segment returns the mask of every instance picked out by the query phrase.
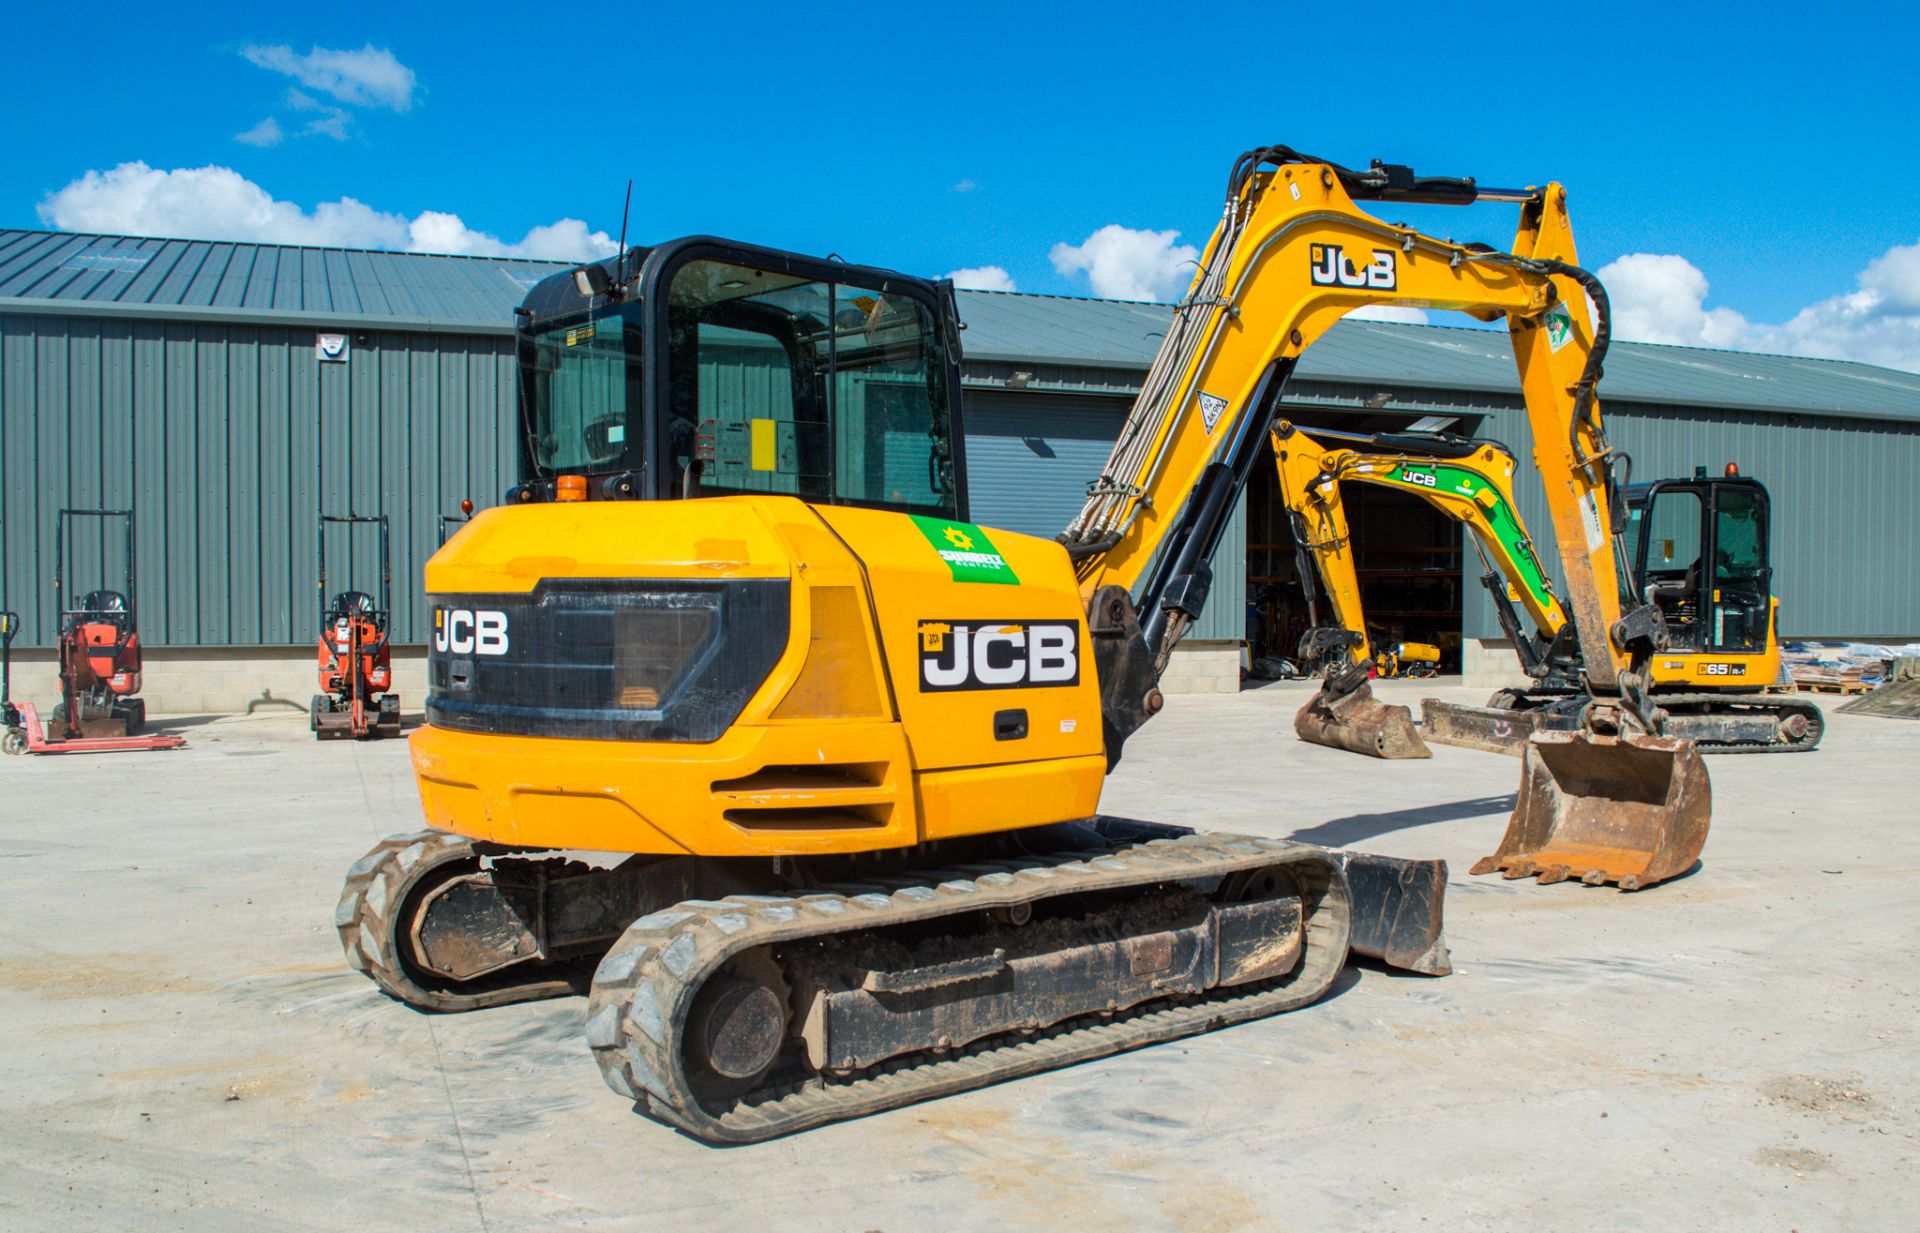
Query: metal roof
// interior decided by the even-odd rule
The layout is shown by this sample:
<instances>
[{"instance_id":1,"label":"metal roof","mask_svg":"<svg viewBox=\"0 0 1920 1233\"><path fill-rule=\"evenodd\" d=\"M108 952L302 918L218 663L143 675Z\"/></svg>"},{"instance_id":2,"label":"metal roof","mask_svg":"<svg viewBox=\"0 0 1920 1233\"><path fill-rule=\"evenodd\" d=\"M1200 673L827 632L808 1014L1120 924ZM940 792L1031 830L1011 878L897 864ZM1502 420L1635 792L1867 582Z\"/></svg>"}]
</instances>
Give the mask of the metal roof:
<instances>
[{"instance_id":1,"label":"metal roof","mask_svg":"<svg viewBox=\"0 0 1920 1233\"><path fill-rule=\"evenodd\" d=\"M503 333L511 328L511 312L532 285L570 263L223 242L0 230L0 309L325 324ZM1618 402L1920 421L1920 375L1849 362L1616 341L1609 353L1601 396ZM959 294L969 360L1145 370L1159 347L1171 310L1162 304L964 290ZM1517 385L1505 334L1497 330L1346 320L1308 351L1297 372L1303 380L1514 394Z\"/></svg>"},{"instance_id":2,"label":"metal roof","mask_svg":"<svg viewBox=\"0 0 1920 1233\"><path fill-rule=\"evenodd\" d=\"M135 238L27 231L0 231L0 307L51 307L151 315L291 318L500 331L511 327L511 310L532 286L567 263L191 240Z\"/></svg>"},{"instance_id":3,"label":"metal roof","mask_svg":"<svg viewBox=\"0 0 1920 1233\"><path fill-rule=\"evenodd\" d=\"M1721 409L1920 420L1920 375L1853 362L1618 341L1609 347L1601 390L1602 399ZM1157 351L1172 309L1164 305L992 292L960 293L968 359L1146 368ZM1513 356L1504 330L1347 319L1306 352L1296 372L1300 379L1368 385L1518 393Z\"/></svg>"}]
</instances>

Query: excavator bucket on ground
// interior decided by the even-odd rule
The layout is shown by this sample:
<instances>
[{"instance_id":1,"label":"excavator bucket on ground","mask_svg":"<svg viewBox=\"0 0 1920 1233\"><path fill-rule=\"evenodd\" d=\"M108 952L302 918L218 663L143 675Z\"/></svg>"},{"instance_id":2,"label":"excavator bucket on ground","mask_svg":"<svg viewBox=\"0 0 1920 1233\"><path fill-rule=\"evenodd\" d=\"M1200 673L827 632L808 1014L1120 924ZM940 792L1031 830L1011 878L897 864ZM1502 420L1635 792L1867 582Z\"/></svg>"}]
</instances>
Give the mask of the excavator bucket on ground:
<instances>
[{"instance_id":1,"label":"excavator bucket on ground","mask_svg":"<svg viewBox=\"0 0 1920 1233\"><path fill-rule=\"evenodd\" d=\"M1295 716L1296 733L1303 741L1385 759L1428 759L1432 755L1415 728L1410 710L1404 706L1387 704L1374 698L1369 685L1364 681L1345 693L1335 693L1332 684L1323 687Z\"/></svg>"},{"instance_id":2,"label":"excavator bucket on ground","mask_svg":"<svg viewBox=\"0 0 1920 1233\"><path fill-rule=\"evenodd\" d=\"M1590 885L1615 883L1623 890L1637 890L1682 874L1694 866L1704 845L1711 813L1711 786L1701 755L1692 741L1640 735L1607 736L1543 730L1532 735L1525 750L1523 778L1513 814L1497 851L1475 863L1470 872L1477 875L1499 871L1509 880L1531 876L1544 884L1576 878Z\"/></svg>"}]
</instances>

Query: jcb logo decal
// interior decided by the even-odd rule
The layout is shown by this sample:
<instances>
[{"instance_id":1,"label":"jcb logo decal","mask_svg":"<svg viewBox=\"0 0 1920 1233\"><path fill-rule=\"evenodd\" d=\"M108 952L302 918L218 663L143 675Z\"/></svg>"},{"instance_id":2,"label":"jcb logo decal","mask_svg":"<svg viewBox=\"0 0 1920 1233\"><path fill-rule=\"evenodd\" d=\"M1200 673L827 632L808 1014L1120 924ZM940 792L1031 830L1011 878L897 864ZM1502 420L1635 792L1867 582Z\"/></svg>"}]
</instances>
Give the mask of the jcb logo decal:
<instances>
[{"instance_id":1,"label":"jcb logo decal","mask_svg":"<svg viewBox=\"0 0 1920 1233\"><path fill-rule=\"evenodd\" d=\"M962 621L923 620L918 625L921 690L931 692L1009 688L1069 686L1079 683L1078 622Z\"/></svg>"},{"instance_id":2,"label":"jcb logo decal","mask_svg":"<svg viewBox=\"0 0 1920 1233\"><path fill-rule=\"evenodd\" d=\"M445 653L495 656L507 654L509 649L508 618L504 612L496 610L475 610L435 607L432 650Z\"/></svg>"},{"instance_id":3,"label":"jcb logo decal","mask_svg":"<svg viewBox=\"0 0 1920 1233\"><path fill-rule=\"evenodd\" d=\"M1368 265L1360 266L1344 254L1343 246L1330 244L1311 244L1310 249L1310 278L1313 285L1392 290L1397 286L1396 252L1391 249L1373 249Z\"/></svg>"},{"instance_id":4,"label":"jcb logo decal","mask_svg":"<svg viewBox=\"0 0 1920 1233\"><path fill-rule=\"evenodd\" d=\"M1402 478L1406 483L1431 489L1437 489L1437 478L1435 473L1430 471L1418 471L1402 467L1401 472Z\"/></svg>"}]
</instances>

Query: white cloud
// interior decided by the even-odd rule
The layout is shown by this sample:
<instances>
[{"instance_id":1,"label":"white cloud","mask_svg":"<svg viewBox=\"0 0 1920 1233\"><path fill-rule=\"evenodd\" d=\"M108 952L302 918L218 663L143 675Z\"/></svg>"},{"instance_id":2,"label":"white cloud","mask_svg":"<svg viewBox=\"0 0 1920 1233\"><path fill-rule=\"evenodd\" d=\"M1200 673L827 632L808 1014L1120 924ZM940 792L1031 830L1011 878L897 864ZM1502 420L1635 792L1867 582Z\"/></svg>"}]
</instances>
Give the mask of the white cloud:
<instances>
[{"instance_id":1,"label":"white cloud","mask_svg":"<svg viewBox=\"0 0 1920 1233\"><path fill-rule=\"evenodd\" d=\"M532 228L519 243L508 244L487 233L472 230L455 214L427 210L414 218L409 225L408 251L530 258L567 261L610 256L617 250L617 244L606 232L591 232L583 221L569 218Z\"/></svg>"},{"instance_id":2,"label":"white cloud","mask_svg":"<svg viewBox=\"0 0 1920 1233\"><path fill-rule=\"evenodd\" d=\"M1753 323L1732 308L1704 306L1710 287L1703 272L1678 255L1630 254L1599 270L1613 303L1615 335L1623 339L1857 361L1920 372L1920 243L1895 246L1869 263L1856 277L1859 289L1809 305L1783 324Z\"/></svg>"},{"instance_id":3,"label":"white cloud","mask_svg":"<svg viewBox=\"0 0 1920 1233\"><path fill-rule=\"evenodd\" d=\"M301 130L300 136L324 136L336 141L345 142L348 138L349 114L340 108L326 108L324 114L308 122Z\"/></svg>"},{"instance_id":4,"label":"white cloud","mask_svg":"<svg viewBox=\"0 0 1920 1233\"><path fill-rule=\"evenodd\" d=\"M1416 324L1427 324L1430 318L1425 310L1410 306L1381 304L1364 306L1346 314L1347 319L1380 321Z\"/></svg>"},{"instance_id":5,"label":"white cloud","mask_svg":"<svg viewBox=\"0 0 1920 1233\"><path fill-rule=\"evenodd\" d=\"M297 137L324 136L342 142L348 140L352 116L347 110L327 104L296 88L289 88L286 98L287 105L297 111L317 114L298 131Z\"/></svg>"},{"instance_id":6,"label":"white cloud","mask_svg":"<svg viewBox=\"0 0 1920 1233\"><path fill-rule=\"evenodd\" d=\"M1096 230L1081 245L1055 244L1049 255L1054 266L1065 277L1086 273L1093 294L1106 298L1132 300L1169 300L1190 282L1199 253L1193 246L1177 244L1179 231L1137 230L1111 223Z\"/></svg>"},{"instance_id":7,"label":"white cloud","mask_svg":"<svg viewBox=\"0 0 1920 1233\"><path fill-rule=\"evenodd\" d=\"M1879 296L1881 307L1886 311L1896 313L1920 313L1920 242L1912 245L1895 246L1869 264L1858 278L1862 288Z\"/></svg>"},{"instance_id":8,"label":"white cloud","mask_svg":"<svg viewBox=\"0 0 1920 1233\"><path fill-rule=\"evenodd\" d=\"M1018 289L1014 279L1004 268L996 265L989 265L980 267L961 268L948 273L945 277L953 282L957 288L989 291L1014 292Z\"/></svg>"},{"instance_id":9,"label":"white cloud","mask_svg":"<svg viewBox=\"0 0 1920 1233\"><path fill-rule=\"evenodd\" d=\"M516 244L468 227L456 214L426 210L410 220L400 213L379 211L348 196L307 209L279 199L232 169L218 166L162 170L132 161L105 172L91 171L50 195L37 207L42 222L62 230L303 245L374 248L452 254L574 260L610 256L618 246L604 231L591 231L581 220L565 219L533 228Z\"/></svg>"},{"instance_id":10,"label":"white cloud","mask_svg":"<svg viewBox=\"0 0 1920 1233\"><path fill-rule=\"evenodd\" d=\"M1613 335L1624 340L1725 348L1738 346L1749 327L1746 319L1732 309L1703 307L1710 286L1704 274L1681 256L1638 253L1624 256L1597 271L1611 301Z\"/></svg>"},{"instance_id":11,"label":"white cloud","mask_svg":"<svg viewBox=\"0 0 1920 1233\"><path fill-rule=\"evenodd\" d=\"M952 191L963 194L975 191L978 187L977 183L969 178L963 178L952 186Z\"/></svg>"},{"instance_id":12,"label":"white cloud","mask_svg":"<svg viewBox=\"0 0 1920 1233\"><path fill-rule=\"evenodd\" d=\"M309 88L319 91L349 106L385 108L399 113L410 110L417 83L416 73L396 59L390 50L375 48L370 44L358 50L313 47L305 56L295 54L288 45L247 45L239 53L258 67L288 76Z\"/></svg>"},{"instance_id":13,"label":"white cloud","mask_svg":"<svg viewBox=\"0 0 1920 1233\"><path fill-rule=\"evenodd\" d=\"M251 128L235 135L234 140L249 145L262 148L271 147L280 143L284 135L280 125L274 117L268 116Z\"/></svg>"}]
</instances>

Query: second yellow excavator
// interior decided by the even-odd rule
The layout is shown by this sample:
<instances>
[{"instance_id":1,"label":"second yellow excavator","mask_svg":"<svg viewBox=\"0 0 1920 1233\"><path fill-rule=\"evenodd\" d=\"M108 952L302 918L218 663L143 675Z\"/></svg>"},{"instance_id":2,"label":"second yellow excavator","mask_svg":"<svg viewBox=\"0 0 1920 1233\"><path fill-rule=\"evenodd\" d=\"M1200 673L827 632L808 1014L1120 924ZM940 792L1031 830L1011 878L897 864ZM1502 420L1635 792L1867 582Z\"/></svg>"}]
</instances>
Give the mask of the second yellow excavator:
<instances>
[{"instance_id":1,"label":"second yellow excavator","mask_svg":"<svg viewBox=\"0 0 1920 1233\"><path fill-rule=\"evenodd\" d=\"M1313 623L1301 640L1300 656L1326 673L1326 684L1296 715L1296 731L1304 740L1385 758L1430 757L1408 709L1374 699L1367 680L1379 655L1370 644L1343 497L1344 483L1367 483L1413 494L1460 522L1490 568L1485 583L1500 589L1503 600L1516 595L1537 622L1558 629L1566 624L1563 610L1515 507L1511 487L1515 458L1499 443L1426 433L1360 435L1319 428L1305 430L1283 420L1275 425L1271 440L1281 491L1299 549L1303 586L1317 582L1328 600L1332 624Z\"/></svg>"},{"instance_id":2,"label":"second yellow excavator","mask_svg":"<svg viewBox=\"0 0 1920 1233\"><path fill-rule=\"evenodd\" d=\"M1248 152L1231 170L1223 216L1100 481L1058 542L967 522L959 327L950 288L895 273L697 236L621 255L536 285L518 319L523 476L506 503L473 517L426 566L432 620L426 724L410 740L428 829L385 841L351 868L334 918L349 962L396 999L444 1012L589 989L584 1033L608 1084L642 1110L704 1140L747 1142L1305 1006L1326 994L1359 936L1389 963L1440 972L1441 862L1376 861L1279 840L1118 821L1098 814L1103 782L1133 733L1162 708L1158 676L1207 597L1210 561L1259 458L1299 355L1351 308L1392 302L1507 317L1544 471L1598 521L1584 553L1578 524L1561 534L1593 699L1584 731L1536 736L1502 856L1509 869L1638 887L1689 867L1705 839L1709 786L1690 744L1662 737L1643 697L1644 661L1662 642L1658 615L1622 600L1607 539L1610 469L1593 393L1606 333L1588 314L1560 187L1496 190L1387 165L1353 170L1278 146ZM1511 252L1456 244L1375 219L1356 202L1464 204L1514 202L1522 218Z\"/></svg>"},{"instance_id":3,"label":"second yellow excavator","mask_svg":"<svg viewBox=\"0 0 1920 1233\"><path fill-rule=\"evenodd\" d=\"M1302 557L1327 594L1334 623L1308 629L1300 653L1327 668L1327 684L1296 717L1296 731L1305 740L1387 758L1429 756L1422 738L1518 756L1534 730L1575 730L1587 699L1580 680L1579 642L1513 499L1514 456L1500 443L1439 433L1354 434L1321 428L1303 429L1282 421L1272 436L1281 489ZM1671 642L1650 664L1651 686L1668 734L1693 740L1703 752L1795 752L1814 748L1824 728L1819 708L1807 701L1759 692L1778 673L1777 600L1771 594L1768 558L1769 502L1764 485L1735 471L1710 478L1702 467L1694 477L1626 486L1628 565L1633 591L1661 610ZM1417 496L1459 523L1486 568L1480 579L1531 687L1499 690L1485 708L1427 700L1419 729L1407 708L1379 702L1366 684L1367 666L1380 656L1369 644L1341 488L1345 482L1377 485ZM1704 585L1701 561L1715 562Z\"/></svg>"}]
</instances>

